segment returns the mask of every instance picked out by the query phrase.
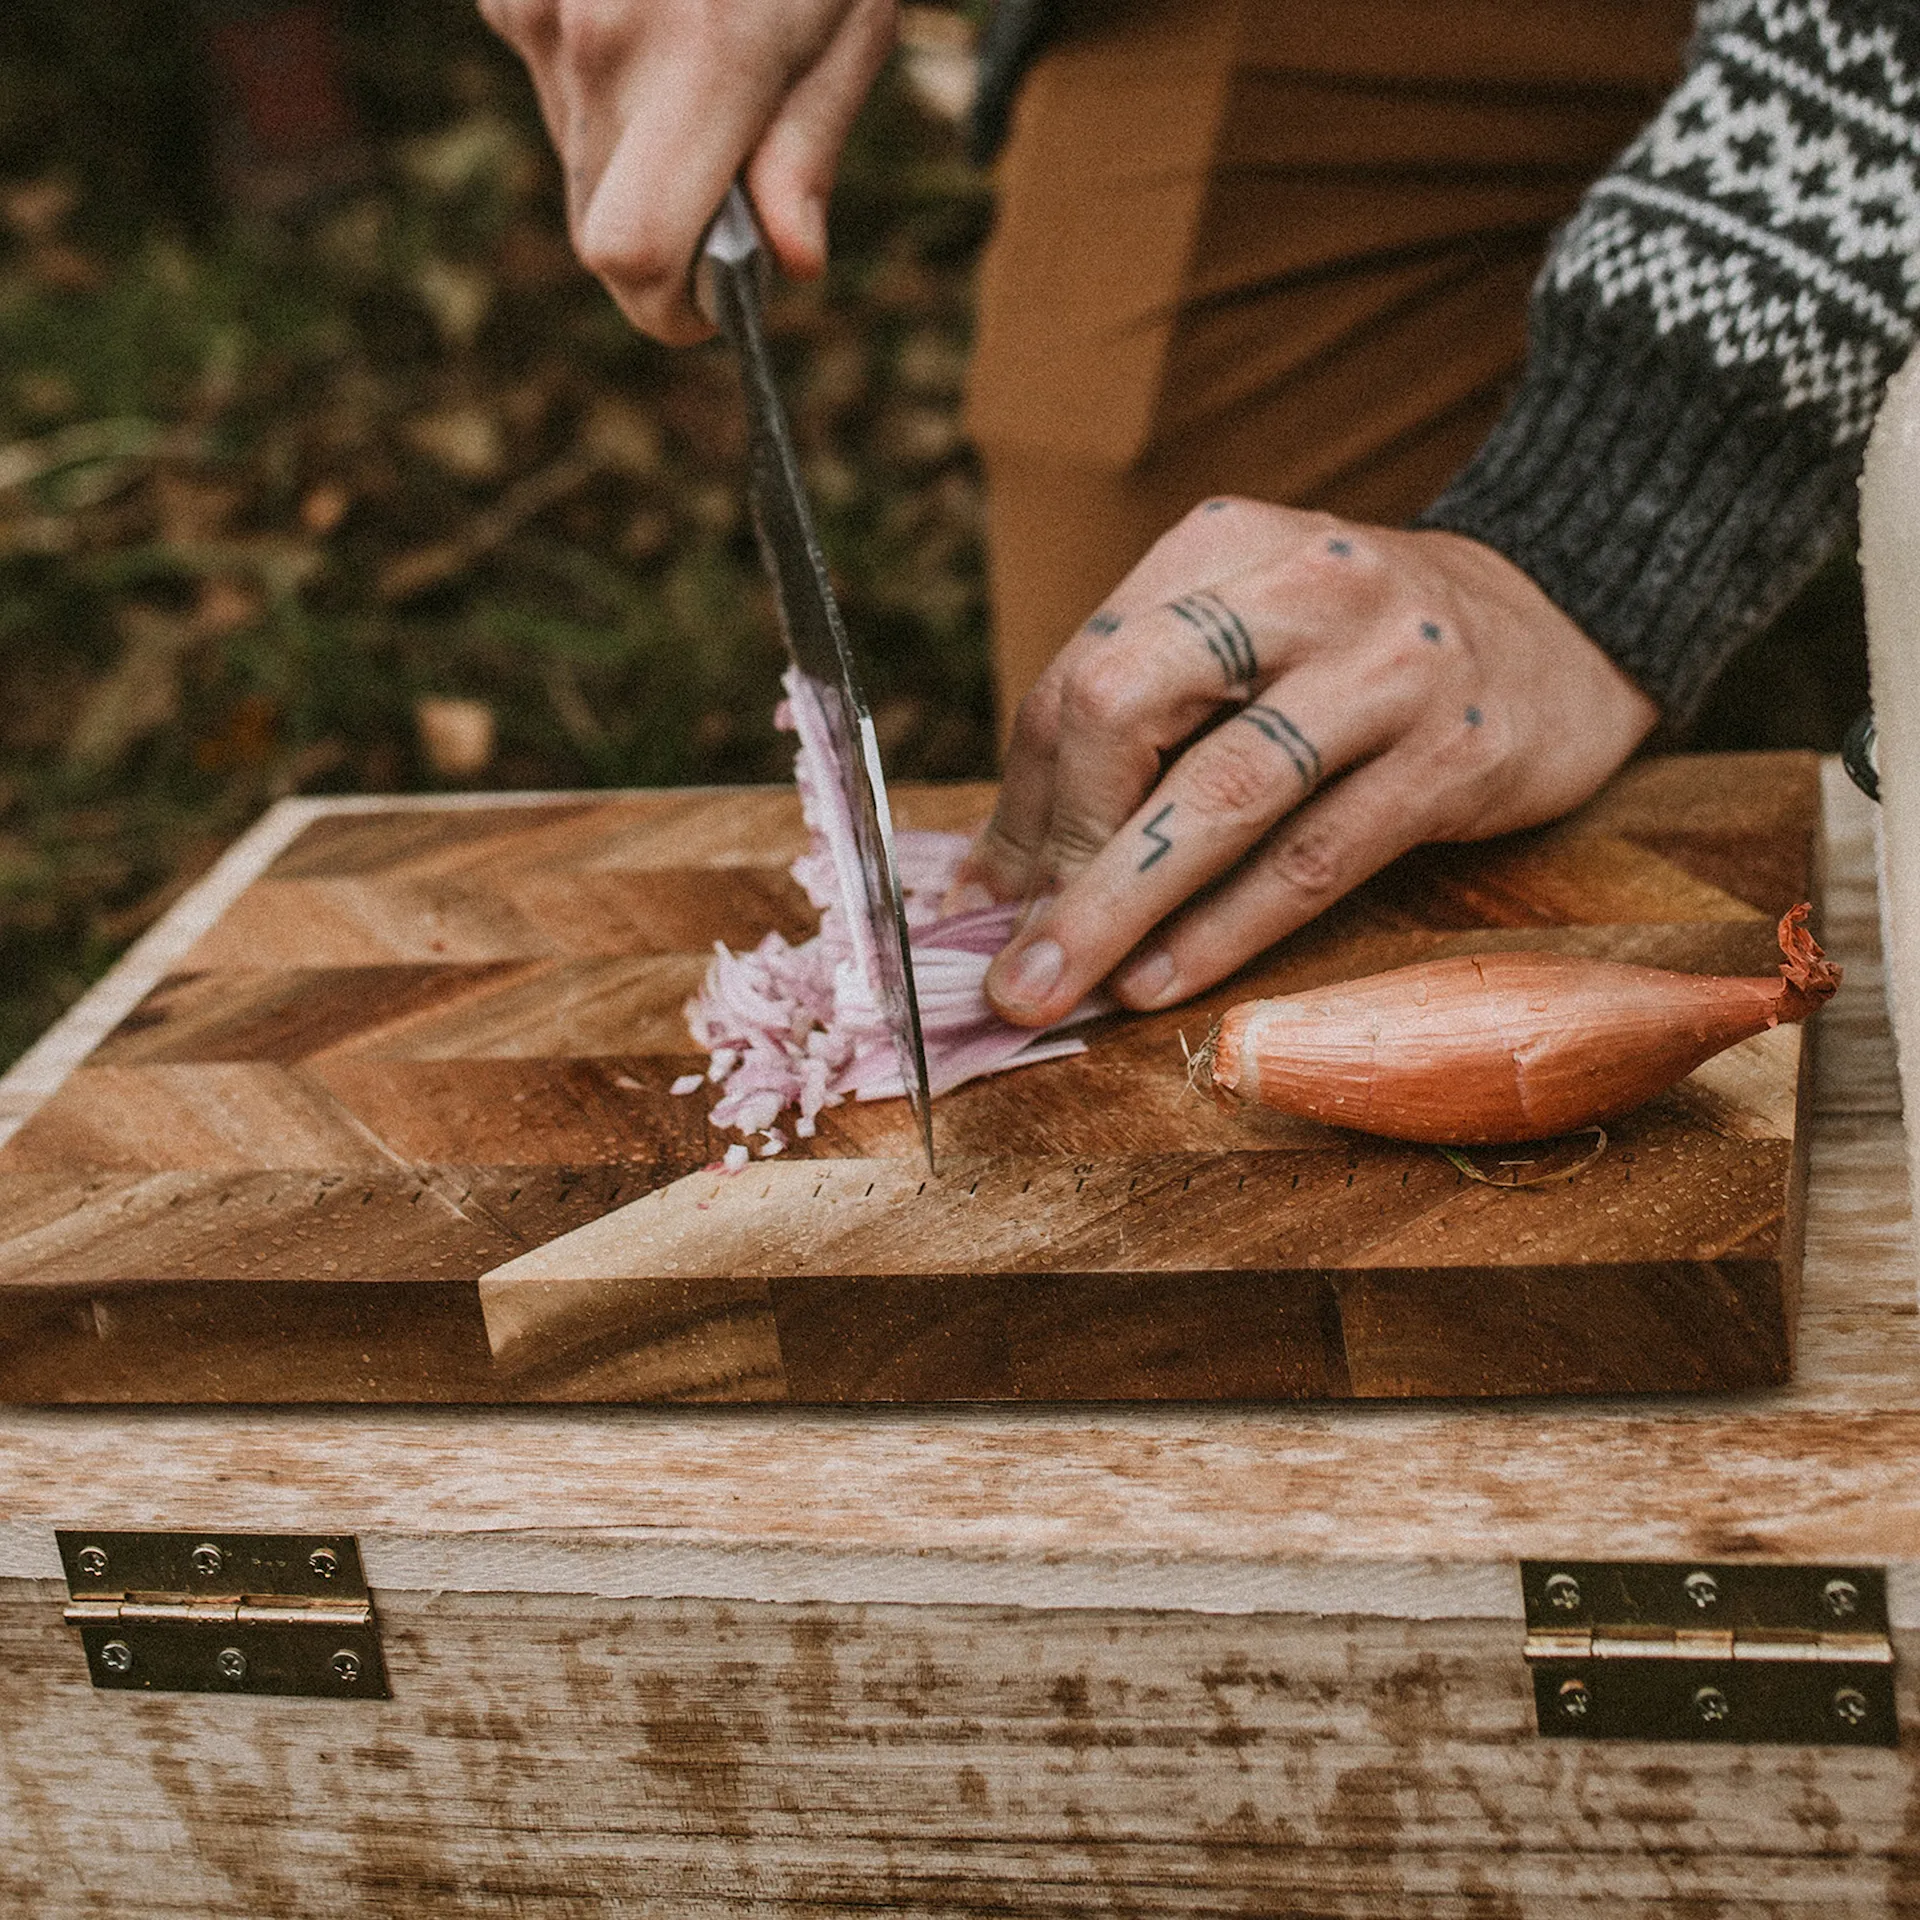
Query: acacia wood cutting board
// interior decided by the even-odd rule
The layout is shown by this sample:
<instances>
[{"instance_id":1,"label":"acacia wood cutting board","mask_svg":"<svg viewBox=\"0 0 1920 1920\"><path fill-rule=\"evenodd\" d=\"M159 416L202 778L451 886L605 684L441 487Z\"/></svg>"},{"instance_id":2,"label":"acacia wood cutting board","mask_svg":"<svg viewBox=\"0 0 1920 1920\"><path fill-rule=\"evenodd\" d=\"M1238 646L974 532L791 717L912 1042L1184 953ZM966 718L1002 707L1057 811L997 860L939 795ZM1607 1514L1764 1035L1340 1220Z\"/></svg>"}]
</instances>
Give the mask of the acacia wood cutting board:
<instances>
[{"instance_id":1,"label":"acacia wood cutting board","mask_svg":"<svg viewBox=\"0 0 1920 1920\"><path fill-rule=\"evenodd\" d=\"M1532 946L1705 971L1771 972L1778 914L1812 892L1820 790L1811 755L1672 757L1637 764L1572 820L1480 847L1422 849L1201 1003L1093 1028L1089 1053L972 1085L936 1103L940 1175L928 1178L903 1102L831 1109L814 1141L730 1179L703 1170L729 1144L669 1082L698 1065L679 1014L713 943L808 932L811 914L785 869L803 841L795 797L775 789L680 791L322 813L299 832L0 1152L0 1397L16 1401L1236 1399L1746 1389L1789 1377L1804 1184L1802 1029L1747 1041L1612 1130L1606 1154L1572 1179L1509 1192L1472 1181L1441 1154L1212 1103L1187 1091L1181 1049L1233 1001L1457 952ZM965 828L985 813L984 787L902 789L904 824ZM1526 1148L1475 1156L1499 1178Z\"/></svg>"}]
</instances>

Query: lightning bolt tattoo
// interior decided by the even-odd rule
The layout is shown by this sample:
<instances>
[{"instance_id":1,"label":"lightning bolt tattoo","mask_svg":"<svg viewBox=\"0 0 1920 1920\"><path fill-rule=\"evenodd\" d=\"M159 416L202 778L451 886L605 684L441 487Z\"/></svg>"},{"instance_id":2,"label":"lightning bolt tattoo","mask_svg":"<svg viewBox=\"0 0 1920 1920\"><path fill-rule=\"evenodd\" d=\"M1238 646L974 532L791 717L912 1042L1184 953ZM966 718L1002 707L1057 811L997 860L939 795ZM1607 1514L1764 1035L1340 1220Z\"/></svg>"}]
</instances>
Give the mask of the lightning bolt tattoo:
<instances>
[{"instance_id":1,"label":"lightning bolt tattoo","mask_svg":"<svg viewBox=\"0 0 1920 1920\"><path fill-rule=\"evenodd\" d=\"M1160 826L1174 810L1174 803L1167 803L1141 830L1144 837L1152 844L1152 850L1140 861L1137 871L1144 872L1152 866L1171 849L1172 842L1170 837L1159 831Z\"/></svg>"}]
</instances>

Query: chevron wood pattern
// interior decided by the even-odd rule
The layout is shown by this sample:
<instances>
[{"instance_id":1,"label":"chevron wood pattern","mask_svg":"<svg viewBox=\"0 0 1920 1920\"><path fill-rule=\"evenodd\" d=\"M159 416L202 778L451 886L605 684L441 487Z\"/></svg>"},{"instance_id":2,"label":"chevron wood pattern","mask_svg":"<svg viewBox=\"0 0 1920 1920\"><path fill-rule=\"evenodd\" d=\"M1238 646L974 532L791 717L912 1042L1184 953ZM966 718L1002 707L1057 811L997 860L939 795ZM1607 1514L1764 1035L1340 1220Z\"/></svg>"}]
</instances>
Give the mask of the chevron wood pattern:
<instances>
[{"instance_id":1,"label":"chevron wood pattern","mask_svg":"<svg viewBox=\"0 0 1920 1920\"><path fill-rule=\"evenodd\" d=\"M1454 952L1534 945L1683 968L1768 972L1777 914L1813 889L1820 786L1810 755L1646 760L1568 822L1480 847L1423 849L1200 1003L1095 1029L1089 1053L960 1089L935 1109L941 1172L929 1179L899 1102L831 1109L803 1150L729 1178L707 1170L728 1142L669 1083L698 1065L679 1014L713 944L808 930L809 908L785 872L803 837L794 796L782 790L683 791L315 812L0 1150L0 1396L13 1401L868 1401L1337 1398L1745 1389L1789 1377L1800 1242L1805 1062L1798 1028L1746 1042L1616 1128L1606 1156L1573 1179L1513 1192L1473 1183L1438 1153L1212 1105L1186 1091L1181 1046L1235 1000ZM907 824L965 828L985 813L984 787L902 791Z\"/></svg>"}]
</instances>

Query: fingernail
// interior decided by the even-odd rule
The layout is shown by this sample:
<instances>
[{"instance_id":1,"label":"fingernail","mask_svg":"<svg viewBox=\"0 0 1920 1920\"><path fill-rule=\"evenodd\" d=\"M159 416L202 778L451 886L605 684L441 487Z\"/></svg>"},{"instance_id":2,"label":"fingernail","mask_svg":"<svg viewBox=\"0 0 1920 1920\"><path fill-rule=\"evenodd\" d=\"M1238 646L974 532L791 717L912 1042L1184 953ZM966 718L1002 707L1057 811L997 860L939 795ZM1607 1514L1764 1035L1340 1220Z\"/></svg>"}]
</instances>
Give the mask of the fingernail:
<instances>
[{"instance_id":1,"label":"fingernail","mask_svg":"<svg viewBox=\"0 0 1920 1920\"><path fill-rule=\"evenodd\" d=\"M995 897L989 888L976 880L962 880L955 884L941 902L942 915L954 915L986 909L996 905Z\"/></svg>"},{"instance_id":2,"label":"fingernail","mask_svg":"<svg viewBox=\"0 0 1920 1920\"><path fill-rule=\"evenodd\" d=\"M1064 965L1064 953L1058 942L1045 939L1036 941L1013 957L1006 970L996 982L1003 1000L1019 1005L1032 1005L1043 999L1058 981Z\"/></svg>"},{"instance_id":3,"label":"fingernail","mask_svg":"<svg viewBox=\"0 0 1920 1920\"><path fill-rule=\"evenodd\" d=\"M1018 937L1034 930L1044 923L1052 909L1055 896L1049 893L1040 895L1029 901L1022 910L1015 923L1013 938Z\"/></svg>"},{"instance_id":4,"label":"fingernail","mask_svg":"<svg viewBox=\"0 0 1920 1920\"><path fill-rule=\"evenodd\" d=\"M1172 996L1176 965L1169 951L1160 950L1143 957L1125 970L1117 984L1122 998L1131 1003L1153 1006Z\"/></svg>"}]
</instances>

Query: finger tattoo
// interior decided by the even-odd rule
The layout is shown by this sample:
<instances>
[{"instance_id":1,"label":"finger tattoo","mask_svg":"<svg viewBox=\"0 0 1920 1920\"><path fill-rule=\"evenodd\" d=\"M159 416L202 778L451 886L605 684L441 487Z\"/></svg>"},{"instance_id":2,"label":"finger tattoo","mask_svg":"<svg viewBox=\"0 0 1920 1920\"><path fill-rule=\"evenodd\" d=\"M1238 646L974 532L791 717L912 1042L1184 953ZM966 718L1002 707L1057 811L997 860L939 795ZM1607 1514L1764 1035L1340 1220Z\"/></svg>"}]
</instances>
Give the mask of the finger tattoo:
<instances>
[{"instance_id":1,"label":"finger tattoo","mask_svg":"<svg viewBox=\"0 0 1920 1920\"><path fill-rule=\"evenodd\" d=\"M1250 686L1256 676L1258 665L1253 644L1240 618L1216 595L1205 591L1184 596L1170 603L1167 609L1199 632L1219 666L1229 688L1237 690Z\"/></svg>"},{"instance_id":2,"label":"finger tattoo","mask_svg":"<svg viewBox=\"0 0 1920 1920\"><path fill-rule=\"evenodd\" d=\"M1121 616L1108 610L1101 610L1092 615L1085 623L1085 629L1095 635L1106 636L1118 631L1122 623Z\"/></svg>"},{"instance_id":3,"label":"finger tattoo","mask_svg":"<svg viewBox=\"0 0 1920 1920\"><path fill-rule=\"evenodd\" d=\"M1166 803L1141 830L1143 835L1151 844L1151 850L1139 863L1137 872L1145 872L1170 850L1172 845L1171 837L1159 830L1162 824L1174 810L1174 803Z\"/></svg>"},{"instance_id":4,"label":"finger tattoo","mask_svg":"<svg viewBox=\"0 0 1920 1920\"><path fill-rule=\"evenodd\" d=\"M1278 709L1264 703L1255 703L1243 709L1236 717L1252 724L1269 740L1282 748L1292 761L1304 786L1310 791L1320 783L1323 771L1321 756L1312 742Z\"/></svg>"}]
</instances>

